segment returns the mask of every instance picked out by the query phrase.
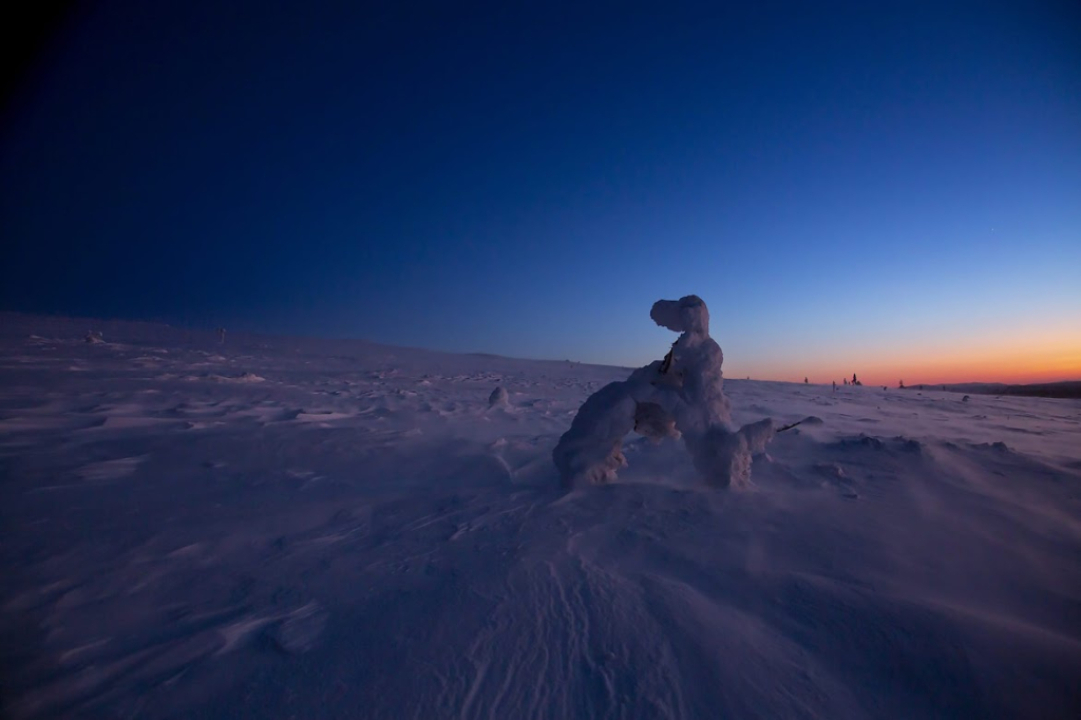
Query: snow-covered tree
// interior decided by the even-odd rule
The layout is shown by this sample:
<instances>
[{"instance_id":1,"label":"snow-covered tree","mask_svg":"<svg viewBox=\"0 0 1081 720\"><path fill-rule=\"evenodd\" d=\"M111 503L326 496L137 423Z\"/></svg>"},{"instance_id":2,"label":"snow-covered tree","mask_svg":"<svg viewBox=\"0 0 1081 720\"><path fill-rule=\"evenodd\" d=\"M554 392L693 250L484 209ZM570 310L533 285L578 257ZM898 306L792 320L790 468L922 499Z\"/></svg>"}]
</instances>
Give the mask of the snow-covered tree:
<instances>
[{"instance_id":1,"label":"snow-covered tree","mask_svg":"<svg viewBox=\"0 0 1081 720\"><path fill-rule=\"evenodd\" d=\"M749 483L752 454L763 451L775 431L769 418L736 430L731 423L729 402L723 391L722 350L709 335L709 313L704 301L692 294L677 301L663 300L654 303L650 318L663 327L681 334L665 357L633 372L627 380L608 384L587 399L552 453L565 487L586 483L596 484L612 482L626 462L622 452L622 439L631 429L656 441L682 437L697 470L708 484L724 487Z\"/></svg>"}]
</instances>

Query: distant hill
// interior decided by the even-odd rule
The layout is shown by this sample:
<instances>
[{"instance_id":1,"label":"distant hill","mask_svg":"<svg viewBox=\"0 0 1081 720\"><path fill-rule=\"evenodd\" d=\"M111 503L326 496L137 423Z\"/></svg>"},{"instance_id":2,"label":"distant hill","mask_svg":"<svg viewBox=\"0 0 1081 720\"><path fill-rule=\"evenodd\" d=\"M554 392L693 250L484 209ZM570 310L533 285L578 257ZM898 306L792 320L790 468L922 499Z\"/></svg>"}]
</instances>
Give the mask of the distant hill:
<instances>
[{"instance_id":1,"label":"distant hill","mask_svg":"<svg viewBox=\"0 0 1081 720\"><path fill-rule=\"evenodd\" d=\"M917 389L940 390L973 394L1007 395L1075 399L1081 399L1081 380L1046 383L1022 384L988 383L924 384L910 386L905 389Z\"/></svg>"}]
</instances>

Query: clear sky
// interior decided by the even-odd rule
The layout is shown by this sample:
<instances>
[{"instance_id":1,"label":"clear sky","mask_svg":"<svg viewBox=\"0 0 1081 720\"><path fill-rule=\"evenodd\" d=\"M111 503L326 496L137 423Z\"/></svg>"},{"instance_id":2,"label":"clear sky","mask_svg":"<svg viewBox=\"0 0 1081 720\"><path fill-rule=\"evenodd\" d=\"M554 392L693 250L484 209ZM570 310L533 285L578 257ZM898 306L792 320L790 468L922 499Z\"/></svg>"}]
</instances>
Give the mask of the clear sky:
<instances>
[{"instance_id":1,"label":"clear sky","mask_svg":"<svg viewBox=\"0 0 1081 720\"><path fill-rule=\"evenodd\" d=\"M5 101L0 147L0 304L4 309L140 319L281 333L364 338L409 346L634 365L661 357L674 337L648 320L653 300L698 293L711 307L713 334L725 351L727 376L830 382L857 372L869 383L1081 379L1081 6L1074 2L631 3L181 2L128 1L85 4L61 23Z\"/></svg>"}]
</instances>

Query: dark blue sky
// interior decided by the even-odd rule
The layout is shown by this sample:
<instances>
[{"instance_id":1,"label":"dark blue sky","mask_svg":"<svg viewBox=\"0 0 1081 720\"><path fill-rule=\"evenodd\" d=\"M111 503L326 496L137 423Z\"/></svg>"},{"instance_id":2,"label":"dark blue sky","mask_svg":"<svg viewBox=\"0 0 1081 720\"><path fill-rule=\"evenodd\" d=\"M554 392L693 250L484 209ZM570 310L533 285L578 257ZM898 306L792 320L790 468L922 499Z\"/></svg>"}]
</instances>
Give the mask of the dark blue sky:
<instances>
[{"instance_id":1,"label":"dark blue sky","mask_svg":"<svg viewBox=\"0 0 1081 720\"><path fill-rule=\"evenodd\" d=\"M696 292L709 303L730 374L829 380L860 369L892 375L964 348L982 358L1024 345L1034 378L1056 363L1081 376L1081 142L1081 10L1073 3L846 3L562 4L188 2L102 2L83 6L56 34L9 104L0 142L0 227L4 240L0 302L5 309L144 319L285 333L362 337L398 344L635 364L663 355L671 336L647 319L652 300Z\"/></svg>"}]
</instances>

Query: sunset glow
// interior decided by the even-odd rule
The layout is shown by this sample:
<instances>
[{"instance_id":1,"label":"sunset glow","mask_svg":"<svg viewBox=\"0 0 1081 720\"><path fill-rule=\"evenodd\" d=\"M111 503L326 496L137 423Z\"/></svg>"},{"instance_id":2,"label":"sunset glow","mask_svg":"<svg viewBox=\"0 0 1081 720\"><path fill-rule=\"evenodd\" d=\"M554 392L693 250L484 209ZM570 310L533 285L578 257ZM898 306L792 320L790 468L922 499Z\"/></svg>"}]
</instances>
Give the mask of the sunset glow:
<instances>
[{"instance_id":1,"label":"sunset glow","mask_svg":"<svg viewBox=\"0 0 1081 720\"><path fill-rule=\"evenodd\" d=\"M996 382L1018 384L1075 380L1081 378L1081 335L1076 333L1068 335L1059 330L1019 332L1006 338L966 338L951 344L940 339L928 340L916 347L876 349L872 348L847 356L841 361L818 357L801 366L793 362L764 362L753 365L740 361L737 354L730 353L729 376L802 382L805 376L813 383L840 383L854 372L865 385L896 387L902 379L906 385L975 382Z\"/></svg>"}]
</instances>

